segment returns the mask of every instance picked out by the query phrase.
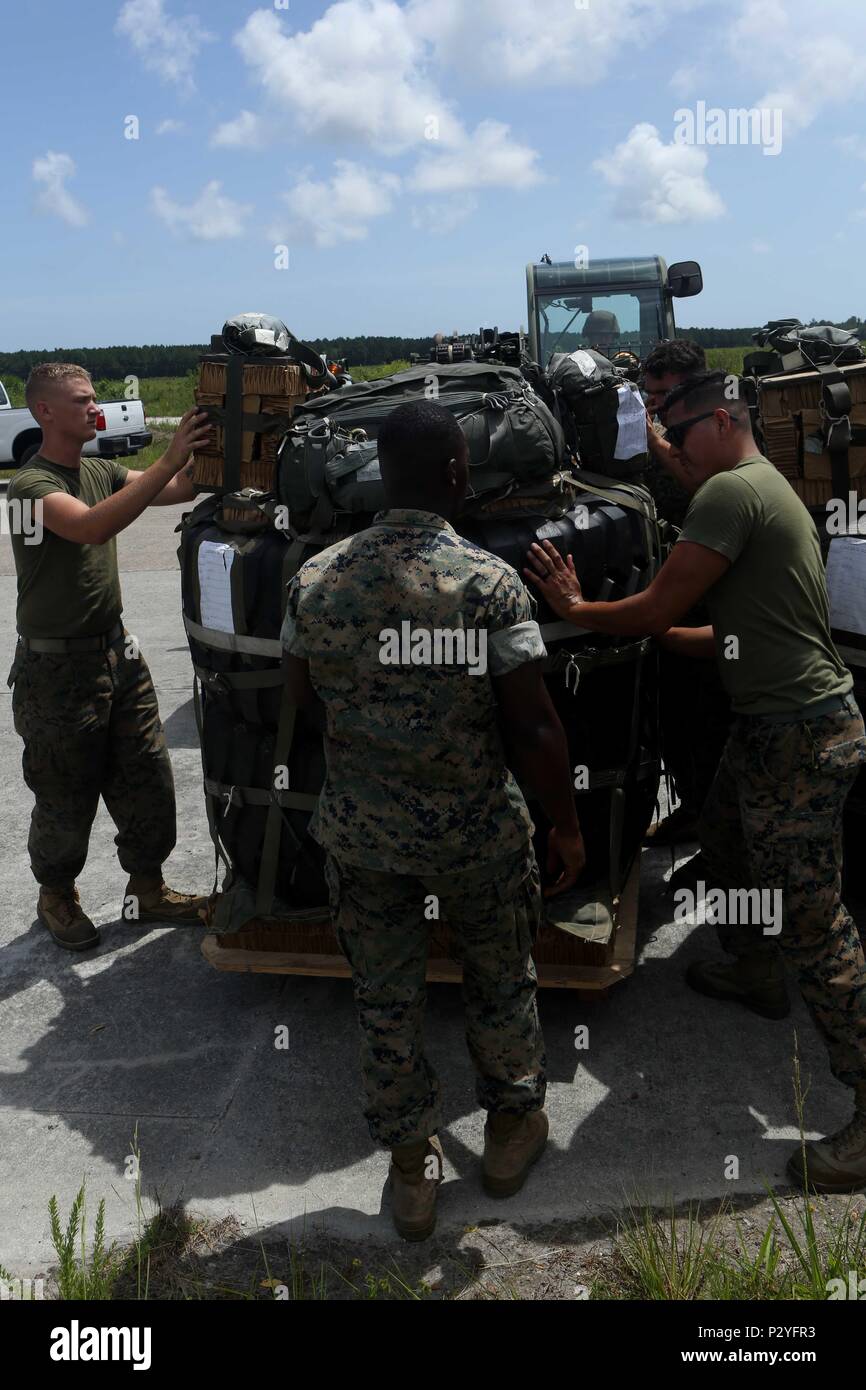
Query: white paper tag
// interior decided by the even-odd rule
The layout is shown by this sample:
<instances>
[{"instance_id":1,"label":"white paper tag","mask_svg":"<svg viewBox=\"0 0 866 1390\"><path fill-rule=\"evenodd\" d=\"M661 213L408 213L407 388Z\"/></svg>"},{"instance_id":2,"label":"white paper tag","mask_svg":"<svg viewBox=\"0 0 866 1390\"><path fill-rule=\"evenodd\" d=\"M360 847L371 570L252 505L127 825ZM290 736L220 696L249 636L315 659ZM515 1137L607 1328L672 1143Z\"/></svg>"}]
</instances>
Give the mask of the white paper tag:
<instances>
[{"instance_id":1,"label":"white paper tag","mask_svg":"<svg viewBox=\"0 0 866 1390\"><path fill-rule=\"evenodd\" d=\"M647 425L646 408L639 392L633 384L625 383L617 389L618 399L617 419L618 431L614 458L618 460L630 459L636 455L647 452Z\"/></svg>"},{"instance_id":2,"label":"white paper tag","mask_svg":"<svg viewBox=\"0 0 866 1390\"><path fill-rule=\"evenodd\" d=\"M827 564L826 577L829 600L831 628L866 636L866 540L851 536L835 538L831 541Z\"/></svg>"},{"instance_id":3,"label":"white paper tag","mask_svg":"<svg viewBox=\"0 0 866 1390\"><path fill-rule=\"evenodd\" d=\"M203 540L198 549L198 571L201 599L201 622L203 627L229 633L235 632L232 602L231 579L231 570L235 557L235 550L230 545Z\"/></svg>"}]
</instances>

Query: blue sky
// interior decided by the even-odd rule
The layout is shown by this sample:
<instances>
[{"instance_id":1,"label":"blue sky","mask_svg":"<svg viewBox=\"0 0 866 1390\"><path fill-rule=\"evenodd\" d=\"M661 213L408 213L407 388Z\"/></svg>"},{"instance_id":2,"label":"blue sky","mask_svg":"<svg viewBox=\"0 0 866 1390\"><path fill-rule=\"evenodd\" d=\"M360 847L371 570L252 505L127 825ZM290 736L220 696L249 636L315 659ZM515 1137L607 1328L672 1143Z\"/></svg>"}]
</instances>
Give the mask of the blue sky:
<instances>
[{"instance_id":1,"label":"blue sky","mask_svg":"<svg viewBox=\"0 0 866 1390\"><path fill-rule=\"evenodd\" d=\"M526 321L524 263L544 253L563 260L585 245L591 257L650 254L702 262L706 290L677 306L679 325L739 326L781 316L866 316L866 3L862 0L724 0L435 0L247 3L243 0L45 0L25 5L3 5L3 250L0 349L206 341L230 314L253 309L277 314L301 337L389 333L417 335L496 324L511 329ZM727 114L733 108L764 110L767 145L778 118L782 137L777 155L741 140ZM681 143L699 103L723 113L706 143ZM275 268L275 246L288 246L288 269Z\"/></svg>"}]
</instances>

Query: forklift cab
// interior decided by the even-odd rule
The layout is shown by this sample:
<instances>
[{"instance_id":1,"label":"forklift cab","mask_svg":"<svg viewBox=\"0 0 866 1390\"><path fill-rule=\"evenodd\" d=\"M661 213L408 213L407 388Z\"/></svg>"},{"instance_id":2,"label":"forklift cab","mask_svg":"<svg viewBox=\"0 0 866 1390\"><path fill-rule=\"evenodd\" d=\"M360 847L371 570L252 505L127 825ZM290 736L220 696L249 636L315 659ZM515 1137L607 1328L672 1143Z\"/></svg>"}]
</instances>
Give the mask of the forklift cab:
<instances>
[{"instance_id":1,"label":"forklift cab","mask_svg":"<svg viewBox=\"0 0 866 1390\"><path fill-rule=\"evenodd\" d=\"M680 262L669 268L660 256L637 259L624 258L592 261L580 267L571 262L552 263L548 261L527 264L527 296L530 351L535 361L546 368L553 354L591 347L609 358L622 349L633 353L642 361L659 341L677 336L672 303L675 297L690 297L701 292L703 285L700 266L694 261Z\"/></svg>"}]
</instances>

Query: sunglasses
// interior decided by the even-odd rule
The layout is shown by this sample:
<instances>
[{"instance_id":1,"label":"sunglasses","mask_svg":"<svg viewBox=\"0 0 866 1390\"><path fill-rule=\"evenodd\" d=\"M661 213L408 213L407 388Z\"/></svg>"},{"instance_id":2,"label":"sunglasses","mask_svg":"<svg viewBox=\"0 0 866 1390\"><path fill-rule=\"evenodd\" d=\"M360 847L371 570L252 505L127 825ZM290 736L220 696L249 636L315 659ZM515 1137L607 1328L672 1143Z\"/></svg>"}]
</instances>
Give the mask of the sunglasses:
<instances>
[{"instance_id":1,"label":"sunglasses","mask_svg":"<svg viewBox=\"0 0 866 1390\"><path fill-rule=\"evenodd\" d=\"M674 448L681 449L689 431L694 425L715 415L717 410L711 410L700 414L673 425L666 425L666 436L668 441ZM729 419L738 420L739 416L730 415Z\"/></svg>"}]
</instances>

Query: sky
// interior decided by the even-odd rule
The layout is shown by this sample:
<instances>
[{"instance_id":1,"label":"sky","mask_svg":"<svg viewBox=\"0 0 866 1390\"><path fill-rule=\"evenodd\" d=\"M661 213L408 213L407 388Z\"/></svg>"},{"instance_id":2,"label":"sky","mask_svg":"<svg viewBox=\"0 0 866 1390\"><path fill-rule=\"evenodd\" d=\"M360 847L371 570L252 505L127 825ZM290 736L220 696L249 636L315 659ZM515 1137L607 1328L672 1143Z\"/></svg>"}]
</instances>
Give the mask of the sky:
<instances>
[{"instance_id":1,"label":"sky","mask_svg":"<svg viewBox=\"0 0 866 1390\"><path fill-rule=\"evenodd\" d=\"M547 253L555 260L655 254L702 263L705 291L676 305L678 326L739 327L778 317L866 318L866 0L548 0L342 0L330 5L309 0L78 0L2 0L2 219L0 283L0 349L204 342L233 314L252 310L276 314L301 338L380 333L411 336L526 323L525 263Z\"/></svg>"}]
</instances>

